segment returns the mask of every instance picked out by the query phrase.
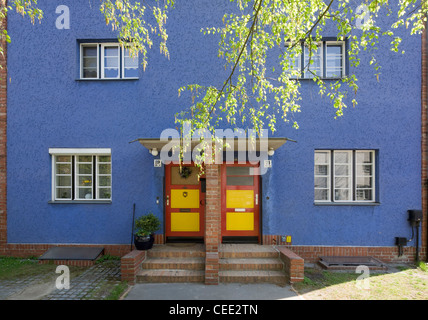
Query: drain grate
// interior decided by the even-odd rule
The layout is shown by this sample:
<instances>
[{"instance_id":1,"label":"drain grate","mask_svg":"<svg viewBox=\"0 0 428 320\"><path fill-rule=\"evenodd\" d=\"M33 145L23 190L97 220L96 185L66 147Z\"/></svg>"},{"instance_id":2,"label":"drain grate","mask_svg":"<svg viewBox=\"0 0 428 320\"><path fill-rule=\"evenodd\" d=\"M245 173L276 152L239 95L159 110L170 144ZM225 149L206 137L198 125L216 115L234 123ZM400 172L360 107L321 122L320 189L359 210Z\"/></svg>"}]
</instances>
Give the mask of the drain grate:
<instances>
[{"instance_id":1,"label":"drain grate","mask_svg":"<svg viewBox=\"0 0 428 320\"><path fill-rule=\"evenodd\" d=\"M321 266L327 269L335 270L339 270L354 269L359 266L362 265L369 267L369 269L374 270L386 270L387 268L385 264L381 261L373 257L369 256L321 256L319 262Z\"/></svg>"}]
</instances>

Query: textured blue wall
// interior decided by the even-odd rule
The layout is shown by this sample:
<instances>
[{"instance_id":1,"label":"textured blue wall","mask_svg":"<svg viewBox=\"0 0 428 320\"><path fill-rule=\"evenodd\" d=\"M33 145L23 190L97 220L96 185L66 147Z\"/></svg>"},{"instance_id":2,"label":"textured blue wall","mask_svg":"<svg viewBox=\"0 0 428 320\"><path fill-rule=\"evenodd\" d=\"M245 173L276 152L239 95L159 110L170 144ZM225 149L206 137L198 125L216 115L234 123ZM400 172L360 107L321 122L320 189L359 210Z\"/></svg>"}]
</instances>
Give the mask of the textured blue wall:
<instances>
[{"instance_id":1,"label":"textured blue wall","mask_svg":"<svg viewBox=\"0 0 428 320\"><path fill-rule=\"evenodd\" d=\"M163 219L162 201L156 205L156 197L162 198L163 168L153 168L153 157L138 143L128 143L139 137L157 138L165 128L174 128L174 115L190 102L176 92L180 86L192 83L220 85L225 73L222 60L217 57L217 36L204 36L200 31L204 26L220 26L222 13L231 8L226 1L195 0L179 2L171 12L167 23L170 60L160 55L156 45L149 53L149 65L138 81L78 81L78 39L115 39L116 35L106 24L98 8L99 1L39 1L45 15L41 24L32 25L14 13L10 15L8 25L12 41L8 48L8 232L9 243L84 243L125 244L131 241L132 203L136 204L138 216L150 210ZM297 143L288 142L273 155L273 167L263 178L263 234L291 234L295 245L366 245L375 246L394 245L394 236L410 237L411 230L408 224L406 210L421 207L420 170L420 36L404 38L405 55L389 52L387 40L381 44L382 54L378 54L382 67L379 83L368 65L368 54L362 60L362 66L354 71L359 79L358 106L345 111L345 116L335 121L333 109L326 97L320 98L317 87L310 81L302 81L302 112L296 115L301 129L296 130L287 125L280 125L275 136L296 139ZM340 149L378 149L379 206L315 206L313 199L313 168L314 150L323 148ZM51 158L47 149L56 147L77 148L112 148L113 200L111 204L49 204L51 193ZM56 7L61 4L69 6L71 19L70 30L55 29Z\"/></svg>"}]
</instances>

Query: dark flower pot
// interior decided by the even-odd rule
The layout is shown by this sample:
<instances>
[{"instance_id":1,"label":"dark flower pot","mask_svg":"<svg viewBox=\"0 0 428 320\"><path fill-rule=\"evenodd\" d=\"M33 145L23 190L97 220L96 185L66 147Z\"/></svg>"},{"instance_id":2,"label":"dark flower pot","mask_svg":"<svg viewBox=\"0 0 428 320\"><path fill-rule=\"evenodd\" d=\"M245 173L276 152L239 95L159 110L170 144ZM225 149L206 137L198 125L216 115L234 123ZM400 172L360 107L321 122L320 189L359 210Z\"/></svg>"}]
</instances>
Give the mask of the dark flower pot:
<instances>
[{"instance_id":1,"label":"dark flower pot","mask_svg":"<svg viewBox=\"0 0 428 320\"><path fill-rule=\"evenodd\" d=\"M134 243L137 250L148 250L152 248L154 241L154 237L155 236L151 235L148 237L143 237L135 235L134 238Z\"/></svg>"}]
</instances>

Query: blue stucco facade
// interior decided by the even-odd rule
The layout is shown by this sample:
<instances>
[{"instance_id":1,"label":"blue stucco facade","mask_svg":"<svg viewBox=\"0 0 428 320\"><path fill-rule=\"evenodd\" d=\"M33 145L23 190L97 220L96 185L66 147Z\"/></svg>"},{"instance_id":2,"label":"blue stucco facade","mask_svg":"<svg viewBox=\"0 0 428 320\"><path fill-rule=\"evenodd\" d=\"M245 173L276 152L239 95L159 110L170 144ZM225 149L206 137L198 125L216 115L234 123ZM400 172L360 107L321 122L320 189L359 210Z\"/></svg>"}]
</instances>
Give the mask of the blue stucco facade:
<instances>
[{"instance_id":1,"label":"blue stucco facade","mask_svg":"<svg viewBox=\"0 0 428 320\"><path fill-rule=\"evenodd\" d=\"M223 61L217 55L218 38L200 33L202 27L221 25L222 13L231 8L216 1L201 0L179 2L170 13L167 23L170 60L159 54L157 45L148 52L149 65L144 72L140 67L138 80L79 80L79 40L114 40L117 35L106 25L97 1L40 1L39 6L45 13L42 22L32 25L14 13L8 16L8 27L12 42L8 47L7 136L7 238L9 243L23 243L128 244L131 238L132 209L135 202L137 216L152 210L163 222L163 201L155 201L163 198L164 168L154 168L152 155L138 143L128 143L138 138L158 138L163 129L175 128L174 114L184 108L189 101L178 95L178 88L187 84L196 83L220 85L225 75ZM311 80L301 80L302 112L294 116L301 127L297 130L286 124L279 125L274 137L288 137L298 142L288 142L271 156L272 166L262 178L263 235L292 235L294 245L393 246L396 237L411 237L411 229L407 220L407 209L421 209L421 37L402 34L404 55L389 51L389 40L381 40L377 54L381 68L379 81L368 63L371 54L363 53L360 67L349 70L359 78L358 105L347 109L343 117L334 120L334 109L326 97L319 97L317 86ZM377 202L372 204L314 205L314 151L318 149L371 149L377 152ZM52 166L49 148L111 148L112 164L112 203L50 203L52 186ZM55 27L57 5L67 5L70 9L70 29L60 30ZM350 92L348 101L355 96ZM333 31L326 36L335 37Z\"/></svg>"}]
</instances>

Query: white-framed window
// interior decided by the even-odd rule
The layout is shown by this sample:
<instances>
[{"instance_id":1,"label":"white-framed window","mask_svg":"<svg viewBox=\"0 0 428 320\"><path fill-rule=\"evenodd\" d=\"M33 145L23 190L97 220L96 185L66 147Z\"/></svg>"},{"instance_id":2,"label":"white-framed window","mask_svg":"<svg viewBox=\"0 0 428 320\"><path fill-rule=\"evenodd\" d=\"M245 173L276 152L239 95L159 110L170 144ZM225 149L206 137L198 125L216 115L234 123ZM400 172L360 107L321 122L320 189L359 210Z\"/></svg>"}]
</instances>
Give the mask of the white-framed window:
<instances>
[{"instance_id":1,"label":"white-framed window","mask_svg":"<svg viewBox=\"0 0 428 320\"><path fill-rule=\"evenodd\" d=\"M316 49L310 52L308 44L299 44L302 48L302 54L297 56L288 51L288 63L291 65L290 78L297 78L310 79L316 76L325 79L337 79L345 77L346 73L346 50L345 41L322 41L316 43ZM291 75L295 70L299 70L300 76ZM290 44L286 43L286 51Z\"/></svg>"},{"instance_id":2,"label":"white-framed window","mask_svg":"<svg viewBox=\"0 0 428 320\"><path fill-rule=\"evenodd\" d=\"M326 56L325 60L326 64L325 74L325 78L342 78L345 74L345 42L330 41L325 42L326 52Z\"/></svg>"},{"instance_id":3,"label":"white-framed window","mask_svg":"<svg viewBox=\"0 0 428 320\"><path fill-rule=\"evenodd\" d=\"M374 150L315 150L314 161L314 198L315 202L346 202L375 202L375 180L376 182L375 168L376 154Z\"/></svg>"},{"instance_id":4,"label":"white-framed window","mask_svg":"<svg viewBox=\"0 0 428 320\"><path fill-rule=\"evenodd\" d=\"M111 153L111 149L59 148L50 148L49 152L52 158L52 201L66 200L71 201L76 200L80 201L95 200L111 200L112 188Z\"/></svg>"},{"instance_id":5,"label":"white-framed window","mask_svg":"<svg viewBox=\"0 0 428 320\"><path fill-rule=\"evenodd\" d=\"M317 49L310 51L308 46L304 45L304 61L303 70L304 78L312 78L316 76L323 77L323 43L316 43Z\"/></svg>"},{"instance_id":6,"label":"white-framed window","mask_svg":"<svg viewBox=\"0 0 428 320\"><path fill-rule=\"evenodd\" d=\"M128 49L122 46L118 43L80 43L80 79L138 79L138 53L135 57L131 57Z\"/></svg>"}]
</instances>

